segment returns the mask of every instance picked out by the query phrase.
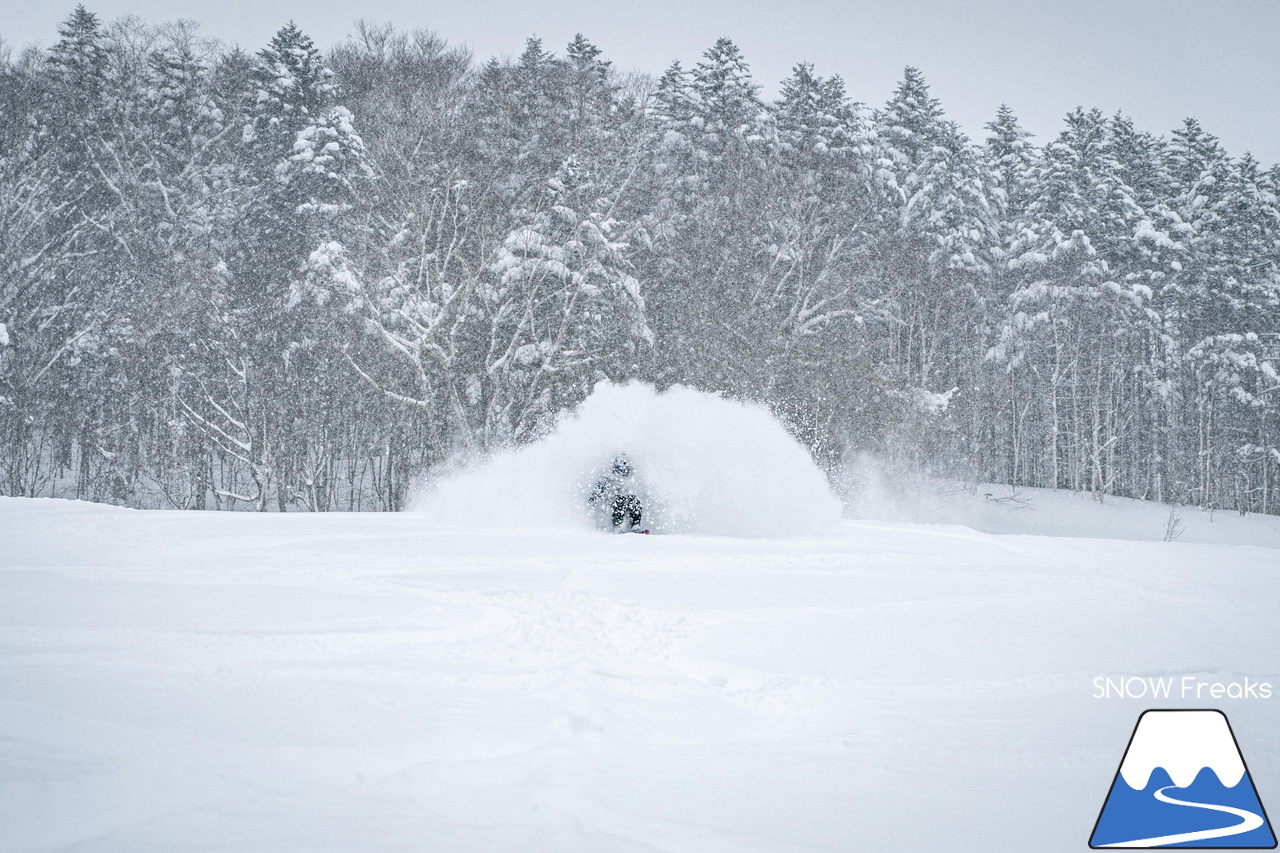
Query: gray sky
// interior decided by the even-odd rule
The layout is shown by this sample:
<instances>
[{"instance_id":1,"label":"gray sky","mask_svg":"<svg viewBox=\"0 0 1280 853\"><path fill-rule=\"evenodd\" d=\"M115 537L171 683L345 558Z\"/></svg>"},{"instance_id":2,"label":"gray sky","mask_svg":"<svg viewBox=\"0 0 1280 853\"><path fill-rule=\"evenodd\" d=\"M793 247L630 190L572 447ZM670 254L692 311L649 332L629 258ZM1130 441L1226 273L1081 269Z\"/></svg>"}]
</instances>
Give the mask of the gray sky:
<instances>
[{"instance_id":1,"label":"gray sky","mask_svg":"<svg viewBox=\"0 0 1280 853\"><path fill-rule=\"evenodd\" d=\"M451 42L468 44L479 57L519 54L525 38L535 33L557 52L580 30L620 67L659 72L677 58L690 67L718 37L729 36L743 49L757 80L771 96L796 61L811 61L819 74L844 76L851 97L877 106L888 98L905 65L919 66L951 117L977 138L1002 101L1008 103L1040 143L1057 134L1065 113L1079 104L1129 113L1142 129L1165 134L1192 114L1236 156L1249 149L1267 165L1280 160L1280 0L931 0L792 0L716 0L622 3L603 0L454 0L362 0L358 2L234 0L85 0L85 5L106 20L130 12L152 21L186 18L200 21L206 34L256 51L291 17L325 49L345 36L356 18L432 29ZM10 45L51 44L75 1L0 0L0 34Z\"/></svg>"}]
</instances>

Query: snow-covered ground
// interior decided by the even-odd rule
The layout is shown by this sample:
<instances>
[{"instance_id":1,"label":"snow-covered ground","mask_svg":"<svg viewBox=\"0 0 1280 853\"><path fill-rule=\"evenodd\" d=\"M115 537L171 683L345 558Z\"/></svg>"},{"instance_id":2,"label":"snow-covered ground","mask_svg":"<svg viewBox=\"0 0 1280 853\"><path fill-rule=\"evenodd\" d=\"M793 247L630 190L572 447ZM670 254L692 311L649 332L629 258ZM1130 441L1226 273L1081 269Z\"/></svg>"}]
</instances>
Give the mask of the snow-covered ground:
<instances>
[{"instance_id":1,"label":"snow-covered ground","mask_svg":"<svg viewBox=\"0 0 1280 853\"><path fill-rule=\"evenodd\" d=\"M829 533L767 540L697 535L610 536L587 531L435 530L422 515L273 515L140 512L71 502L0 500L0 850L470 850L515 851L1082 850L1144 700L1092 699L1095 675L1191 674L1213 682L1260 678L1280 687L1280 551L1264 547L985 534L960 527L854 520ZM1155 706L1221 706L1232 720L1264 804L1280 803L1280 700L1160 701ZM1276 518L1239 519L1268 536Z\"/></svg>"},{"instance_id":2,"label":"snow-covered ground","mask_svg":"<svg viewBox=\"0 0 1280 853\"><path fill-rule=\"evenodd\" d=\"M868 519L962 525L987 533L1164 541L1170 530L1172 513L1173 541L1181 543L1247 545L1280 548L1280 516L1254 516L1110 496L1098 501L1089 492L1053 491L1041 489L1012 488L1006 485L947 483L911 484L890 492L877 479L872 488L852 494L850 513Z\"/></svg>"},{"instance_id":3,"label":"snow-covered ground","mask_svg":"<svg viewBox=\"0 0 1280 853\"><path fill-rule=\"evenodd\" d=\"M714 422L713 444L662 425L625 435L673 532L615 537L591 529L567 494L609 446L589 424L611 418L608 395L542 445L429 487L419 512L385 515L142 512L66 501L0 499L0 851L615 851L1084 850L1135 721L1146 707L1221 707L1231 720L1263 803L1280 810L1280 518L1185 512L1185 535L1163 543L1166 507L1043 492L957 489L859 520L818 517L813 529L756 537L707 533L755 516L799 528L831 505L783 434L749 408L690 399L676 407ZM1186 676L1209 682L1270 681L1273 699L1095 699L1095 677ZM732 517L699 512L745 447L775 467ZM774 511L780 497L803 513Z\"/></svg>"}]
</instances>

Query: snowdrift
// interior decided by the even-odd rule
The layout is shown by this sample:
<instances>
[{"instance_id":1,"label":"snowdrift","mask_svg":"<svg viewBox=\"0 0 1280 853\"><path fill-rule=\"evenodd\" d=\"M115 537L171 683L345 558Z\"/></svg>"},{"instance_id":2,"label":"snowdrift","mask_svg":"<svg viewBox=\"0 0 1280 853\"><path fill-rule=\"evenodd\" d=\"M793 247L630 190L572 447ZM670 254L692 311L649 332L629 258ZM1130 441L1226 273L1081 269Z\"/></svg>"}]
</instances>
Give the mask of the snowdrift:
<instances>
[{"instance_id":1,"label":"snowdrift","mask_svg":"<svg viewBox=\"0 0 1280 853\"><path fill-rule=\"evenodd\" d=\"M647 384L600 384L576 411L563 416L553 433L539 442L493 456L483 463L430 482L410 507L442 525L476 527L590 527L593 523L585 502L593 482L616 454L624 452L632 458L645 508L644 525L654 531L749 536L801 535L837 523L842 507L809 455L766 409L678 386L660 394Z\"/></svg>"}]
</instances>

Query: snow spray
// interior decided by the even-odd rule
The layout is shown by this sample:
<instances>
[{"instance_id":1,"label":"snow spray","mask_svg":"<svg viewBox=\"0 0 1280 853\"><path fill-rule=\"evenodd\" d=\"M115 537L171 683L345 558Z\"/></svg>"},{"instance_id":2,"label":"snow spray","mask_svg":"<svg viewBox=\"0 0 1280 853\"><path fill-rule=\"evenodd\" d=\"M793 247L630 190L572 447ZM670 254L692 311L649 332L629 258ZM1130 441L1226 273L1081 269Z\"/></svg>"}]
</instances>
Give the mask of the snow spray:
<instances>
[{"instance_id":1,"label":"snow spray","mask_svg":"<svg viewBox=\"0 0 1280 853\"><path fill-rule=\"evenodd\" d=\"M440 525L488 527L589 527L593 524L586 500L595 481L618 453L626 453L634 463L637 491L644 504L644 526L661 533L694 533L757 537L801 534L829 527L839 521L843 509L809 454L765 408L678 386L658 394L651 385L635 382L623 385L602 382L577 409L562 416L554 431L542 440L496 454L476 466L434 479L411 504L410 511L426 513Z\"/></svg>"}]
</instances>

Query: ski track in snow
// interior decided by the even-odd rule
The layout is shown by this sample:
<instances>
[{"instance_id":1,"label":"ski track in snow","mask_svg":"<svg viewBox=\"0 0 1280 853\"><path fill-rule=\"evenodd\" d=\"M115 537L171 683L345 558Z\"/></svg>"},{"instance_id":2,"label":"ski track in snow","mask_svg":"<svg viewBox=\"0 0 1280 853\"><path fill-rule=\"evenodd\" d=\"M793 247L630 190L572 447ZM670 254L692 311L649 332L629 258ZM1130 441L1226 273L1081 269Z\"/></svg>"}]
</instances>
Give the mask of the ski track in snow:
<instances>
[{"instance_id":1,"label":"ski track in snow","mask_svg":"<svg viewBox=\"0 0 1280 853\"><path fill-rule=\"evenodd\" d=\"M750 540L710 536L611 536L580 531L436 530L414 514L303 516L138 512L68 502L0 500L0 851L225 850L640 851L1046 850L1083 848L1141 702L1091 700L1096 674L1185 674L1280 681L1274 625L1280 609L1279 552L1269 548L987 535L962 527L853 521L826 535ZM1238 728L1250 730L1248 758L1263 797L1280 787L1279 725L1267 701L1227 707Z\"/></svg>"}]
</instances>

